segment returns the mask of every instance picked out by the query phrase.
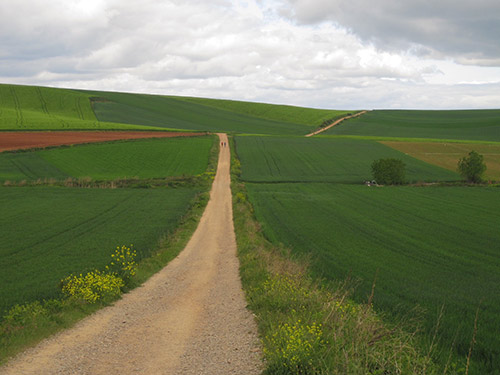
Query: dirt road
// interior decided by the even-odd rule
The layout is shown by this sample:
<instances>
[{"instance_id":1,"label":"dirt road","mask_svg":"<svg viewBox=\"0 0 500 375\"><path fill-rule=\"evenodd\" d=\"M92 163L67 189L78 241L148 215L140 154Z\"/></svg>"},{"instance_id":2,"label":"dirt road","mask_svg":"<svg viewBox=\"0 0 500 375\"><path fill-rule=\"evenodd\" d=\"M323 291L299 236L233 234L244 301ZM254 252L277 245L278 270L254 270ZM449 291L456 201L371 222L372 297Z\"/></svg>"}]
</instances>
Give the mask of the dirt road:
<instances>
[{"instance_id":1,"label":"dirt road","mask_svg":"<svg viewBox=\"0 0 500 375\"><path fill-rule=\"evenodd\" d=\"M261 369L261 357L254 319L246 307L238 272L238 263L232 216L229 169L230 165L229 147L221 147L217 172L211 191L211 198L195 233L182 253L166 267L142 286L127 294L113 306L103 309L82 321L73 328L44 341L38 346L18 356L0 370L0 374L18 375L25 374L176 374L259 374ZM221 141L227 142L226 134L220 134Z\"/></svg>"},{"instance_id":2,"label":"dirt road","mask_svg":"<svg viewBox=\"0 0 500 375\"><path fill-rule=\"evenodd\" d=\"M369 111L364 110L353 115L343 117L337 120L331 124L306 135L306 137L310 137L316 135L325 131L331 128L332 127L337 125L345 120L353 118L358 117L368 112Z\"/></svg>"}]
</instances>

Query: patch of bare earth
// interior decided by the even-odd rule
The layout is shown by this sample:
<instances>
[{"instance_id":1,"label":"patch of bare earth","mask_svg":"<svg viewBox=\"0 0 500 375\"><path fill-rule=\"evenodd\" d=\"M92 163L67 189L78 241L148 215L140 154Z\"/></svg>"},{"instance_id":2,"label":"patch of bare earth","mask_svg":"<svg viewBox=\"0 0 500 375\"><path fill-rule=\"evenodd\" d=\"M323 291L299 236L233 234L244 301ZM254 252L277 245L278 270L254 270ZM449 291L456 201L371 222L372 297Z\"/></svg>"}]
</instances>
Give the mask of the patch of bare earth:
<instances>
[{"instance_id":1,"label":"patch of bare earth","mask_svg":"<svg viewBox=\"0 0 500 375\"><path fill-rule=\"evenodd\" d=\"M204 133L176 132L159 132L121 131L67 131L62 132L0 132L0 152L4 151L21 149L40 148L55 146L88 143L109 141L130 139L157 138L191 136L198 136L206 134Z\"/></svg>"},{"instance_id":2,"label":"patch of bare earth","mask_svg":"<svg viewBox=\"0 0 500 375\"><path fill-rule=\"evenodd\" d=\"M246 308L246 304L239 277L233 221L229 171L230 161L229 147L221 147L217 173L212 187L210 200L197 229L183 252L166 267L140 287L125 295L116 303L83 320L73 328L46 340L36 347L28 350L15 358L0 370L0 374L122 374L258 374L263 370L256 325L252 315ZM221 141L227 142L226 134L220 134Z\"/></svg>"}]
</instances>

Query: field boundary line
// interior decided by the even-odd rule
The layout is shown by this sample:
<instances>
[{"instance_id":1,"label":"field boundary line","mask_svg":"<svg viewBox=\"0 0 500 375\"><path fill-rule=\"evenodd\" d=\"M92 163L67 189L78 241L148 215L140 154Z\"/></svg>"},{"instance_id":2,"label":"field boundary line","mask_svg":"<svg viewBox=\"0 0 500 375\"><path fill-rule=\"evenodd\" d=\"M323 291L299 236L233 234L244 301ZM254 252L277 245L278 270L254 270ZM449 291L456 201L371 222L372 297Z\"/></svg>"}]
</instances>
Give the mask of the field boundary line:
<instances>
[{"instance_id":1,"label":"field boundary line","mask_svg":"<svg viewBox=\"0 0 500 375\"><path fill-rule=\"evenodd\" d=\"M325 131L331 128L332 127L337 125L345 120L353 118L358 117L368 112L369 111L365 110L355 114L343 117L335 121L329 125L325 127L319 129L313 132L306 135L304 136L306 137L310 137L316 135Z\"/></svg>"}]
</instances>

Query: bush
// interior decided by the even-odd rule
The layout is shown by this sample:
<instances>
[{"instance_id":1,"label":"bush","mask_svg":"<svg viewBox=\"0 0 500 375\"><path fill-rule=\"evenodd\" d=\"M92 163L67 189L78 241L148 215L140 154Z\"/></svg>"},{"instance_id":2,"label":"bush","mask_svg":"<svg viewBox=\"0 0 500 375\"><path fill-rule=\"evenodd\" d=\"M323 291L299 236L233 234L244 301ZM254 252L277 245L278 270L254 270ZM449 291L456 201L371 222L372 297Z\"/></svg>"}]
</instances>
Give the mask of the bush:
<instances>
[{"instance_id":1,"label":"bush","mask_svg":"<svg viewBox=\"0 0 500 375\"><path fill-rule=\"evenodd\" d=\"M377 183L384 184L392 185L397 184L403 184L405 179L405 168L406 166L402 160L391 158L386 159L379 159L373 162L371 166L372 170L373 179L377 181Z\"/></svg>"},{"instance_id":2,"label":"bush","mask_svg":"<svg viewBox=\"0 0 500 375\"><path fill-rule=\"evenodd\" d=\"M468 155L459 160L458 165L458 172L469 182L478 183L482 181L482 176L486 169L483 159L483 155L478 154L476 151L471 151Z\"/></svg>"}]
</instances>

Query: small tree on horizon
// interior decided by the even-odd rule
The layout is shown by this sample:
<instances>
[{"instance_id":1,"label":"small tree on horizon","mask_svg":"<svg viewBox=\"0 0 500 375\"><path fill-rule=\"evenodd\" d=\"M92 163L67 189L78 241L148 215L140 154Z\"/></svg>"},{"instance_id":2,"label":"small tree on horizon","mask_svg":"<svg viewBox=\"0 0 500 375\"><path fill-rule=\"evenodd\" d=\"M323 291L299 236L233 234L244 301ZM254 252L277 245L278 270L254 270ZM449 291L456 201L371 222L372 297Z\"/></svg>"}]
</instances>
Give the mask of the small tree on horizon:
<instances>
[{"instance_id":1,"label":"small tree on horizon","mask_svg":"<svg viewBox=\"0 0 500 375\"><path fill-rule=\"evenodd\" d=\"M484 163L484 157L475 151L473 149L468 155L460 159L458 163L458 171L468 182L477 183L481 182L483 173L486 171L486 166Z\"/></svg>"},{"instance_id":2,"label":"small tree on horizon","mask_svg":"<svg viewBox=\"0 0 500 375\"><path fill-rule=\"evenodd\" d=\"M405 169L406 165L402 160L391 158L386 159L379 159L374 161L371 166L373 178L379 183L383 184L394 185L403 184L405 181Z\"/></svg>"}]
</instances>

